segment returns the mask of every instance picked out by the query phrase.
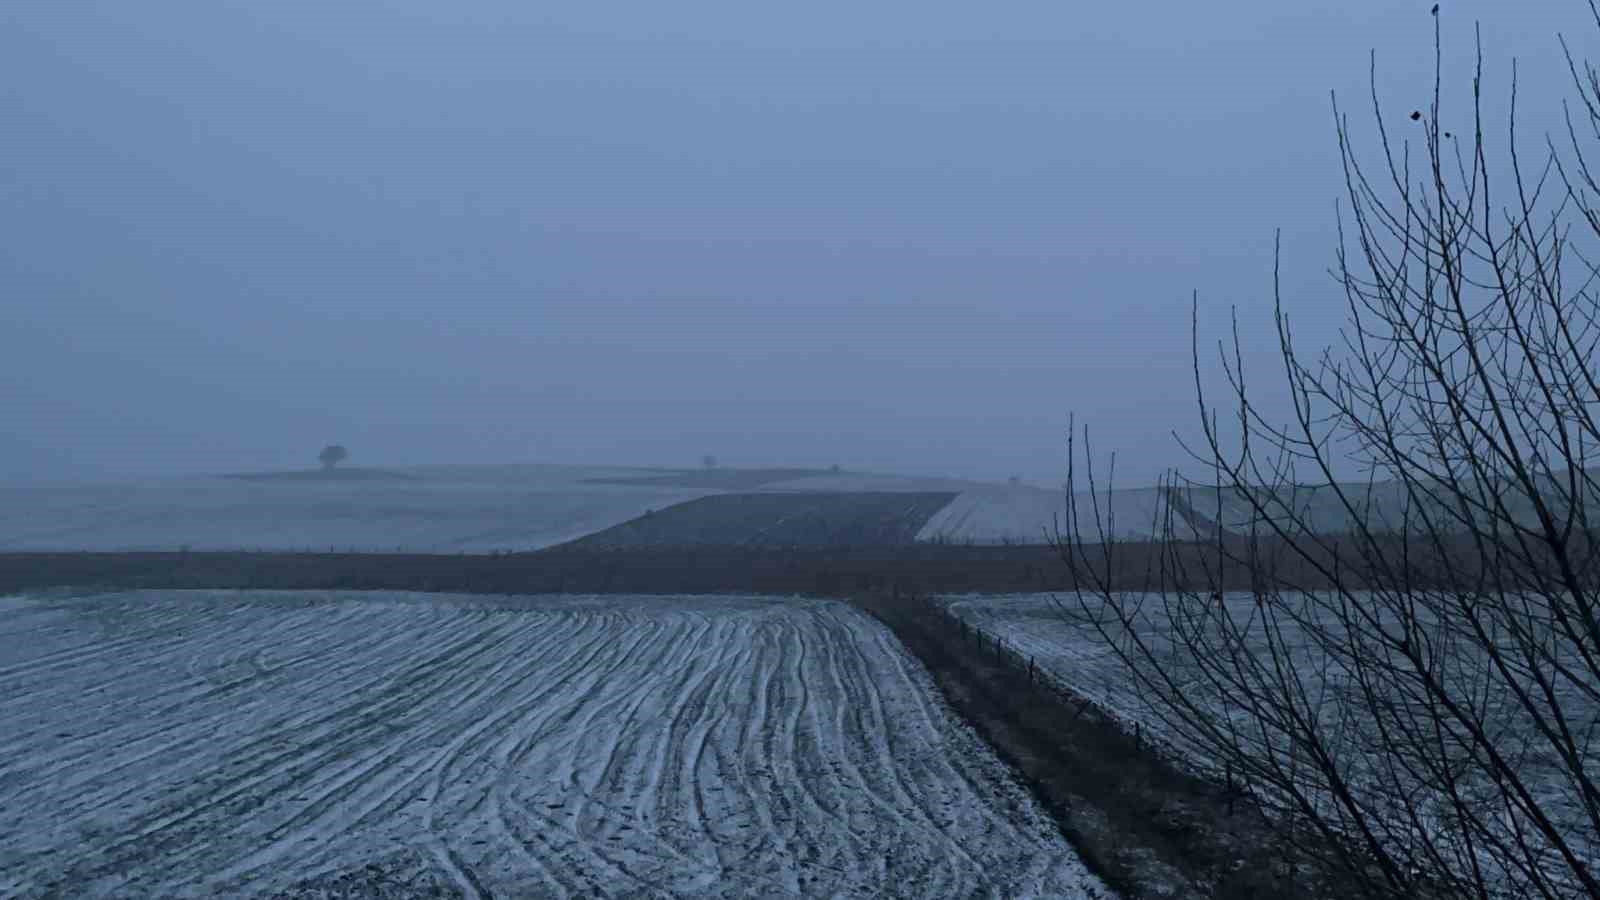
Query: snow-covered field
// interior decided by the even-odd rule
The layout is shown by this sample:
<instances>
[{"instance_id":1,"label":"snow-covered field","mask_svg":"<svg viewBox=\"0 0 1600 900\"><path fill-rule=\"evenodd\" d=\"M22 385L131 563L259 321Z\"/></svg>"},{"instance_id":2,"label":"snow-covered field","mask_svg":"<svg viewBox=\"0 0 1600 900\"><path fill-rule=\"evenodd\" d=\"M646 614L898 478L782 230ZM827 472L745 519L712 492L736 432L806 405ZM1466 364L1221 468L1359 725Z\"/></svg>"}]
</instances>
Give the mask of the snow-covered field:
<instances>
[{"instance_id":1,"label":"snow-covered field","mask_svg":"<svg viewBox=\"0 0 1600 900\"><path fill-rule=\"evenodd\" d=\"M0 552L71 550L106 551L240 550L479 553L505 550L524 551L575 540L672 505L723 491L714 487L616 482L629 479L660 479L674 470L555 465L506 465L498 466L424 466L385 470L404 477L368 480L176 478L89 485L0 487ZM745 489L765 492L962 490L973 483L886 475L842 473L828 476L780 480Z\"/></svg>"},{"instance_id":2,"label":"snow-covered field","mask_svg":"<svg viewBox=\"0 0 1600 900\"><path fill-rule=\"evenodd\" d=\"M1159 537L1169 524L1180 539L1211 536L1216 523L1233 533L1246 534L1254 527L1265 532L1270 526L1258 521L1254 506L1242 495L1199 485L1174 491L1152 487L1120 489L1093 497L1083 492L1076 497L1076 525L1085 543L1100 543L1102 526L1108 536L1123 540L1148 540ZM1039 543L1059 526L1065 534L1068 528L1066 491L1041 489L1025 485L968 485L953 502L930 519L918 535L918 540L960 543ZM1259 500L1276 517L1283 518L1291 509L1303 527L1321 535L1347 532L1356 528L1356 520L1345 507L1345 500L1367 511L1369 525L1378 530L1401 530L1408 499L1398 482L1380 482L1373 485L1345 484L1338 486L1281 488ZM1506 499L1516 517L1527 522L1535 521L1531 506L1513 494ZM1436 508L1432 519L1446 530L1454 529L1452 513Z\"/></svg>"},{"instance_id":3,"label":"snow-covered field","mask_svg":"<svg viewBox=\"0 0 1600 900\"><path fill-rule=\"evenodd\" d=\"M0 599L0 896L144 897L309 895L367 884L366 896L661 896L1104 897L1104 889L980 739L950 717L928 676L880 624L838 602L776 598L612 597L529 598L337 593L146 592L80 596L53 593Z\"/></svg>"},{"instance_id":4,"label":"snow-covered field","mask_svg":"<svg viewBox=\"0 0 1600 900\"><path fill-rule=\"evenodd\" d=\"M219 478L162 479L103 485L0 488L0 552L59 550L127 551L132 550L291 550L389 552L479 552L534 549L574 539L711 491L669 487L593 484L587 479L636 475L640 470L566 466L489 466L481 467L422 467L399 471L414 477L408 480L271 482Z\"/></svg>"},{"instance_id":5,"label":"snow-covered field","mask_svg":"<svg viewBox=\"0 0 1600 900\"><path fill-rule=\"evenodd\" d=\"M1067 499L1064 490L1049 490L1023 485L994 485L966 490L924 525L917 540L986 544L1006 543L1043 544L1055 535L1057 526L1065 533L1069 527ZM1147 539L1158 532L1165 501L1156 488L1112 491L1109 507L1102 499L1102 512L1111 535L1123 539ZM1085 540L1096 544L1099 540L1094 511L1087 496L1078 497L1077 522Z\"/></svg>"},{"instance_id":6,"label":"snow-covered field","mask_svg":"<svg viewBox=\"0 0 1600 900\"><path fill-rule=\"evenodd\" d=\"M1127 723L1139 723L1143 731L1205 769L1210 762L1199 749L1184 744L1136 688L1131 674L1082 615L1075 595L1069 594L953 595L937 598L949 611L1032 660L1047 675ZM1600 851L1600 841L1560 762L1537 736L1524 744L1521 735L1537 735L1537 726L1502 683L1489 681L1477 674L1484 664L1467 661L1466 643L1452 645L1464 655L1451 655L1450 686L1472 699L1508 753L1517 753L1519 769L1557 825L1567 828L1573 843ZM1286 654L1308 697L1330 697L1319 711L1332 753L1343 753L1344 775L1358 782L1368 762L1369 748L1384 741L1351 684L1351 678L1289 620L1280 621ZM1250 721L1250 708L1201 677L1193 659L1163 636L1163 609L1158 595L1145 595L1143 641L1163 657L1163 669L1185 688L1185 698L1242 725ZM1585 749L1600 745L1600 710L1592 684L1559 679L1550 685ZM1255 609L1253 594L1231 593L1223 596L1236 622L1249 621ZM1600 777L1600 758L1584 750L1588 778ZM1258 626L1248 632L1254 639L1265 641ZM1412 797L1428 796L1420 788ZM1258 733L1247 726L1241 733Z\"/></svg>"},{"instance_id":7,"label":"snow-covered field","mask_svg":"<svg viewBox=\"0 0 1600 900\"><path fill-rule=\"evenodd\" d=\"M1150 725L1158 724L1141 702L1111 649L1096 636L1091 626L1074 624L1068 617L1076 602L1070 594L1015 594L993 595L966 594L936 598L962 620L1003 641L1005 645L1034 660L1039 669L1087 699L1127 721L1143 721Z\"/></svg>"},{"instance_id":8,"label":"snow-covered field","mask_svg":"<svg viewBox=\"0 0 1600 900\"><path fill-rule=\"evenodd\" d=\"M71 550L110 551L234 550L474 553L542 548L580 538L694 498L726 492L952 492L958 496L923 525L916 540L965 544L1039 544L1068 524L1065 491L1018 484L986 484L963 480L846 472L784 478L781 470L716 470L717 474L749 475L749 485L722 489L700 471L532 464L489 466L422 466L385 470L402 478L365 480L190 478L156 479L92 485L0 487L0 552ZM1122 489L1099 498L1101 520L1118 539L1149 540L1164 524L1168 497L1155 487ZM1181 495L1199 517L1236 531L1248 530L1251 510L1241 498L1198 487ZM1347 529L1351 524L1330 489L1304 489L1280 496L1322 533ZM1369 495L1376 521L1387 521L1402 504L1394 485L1380 485ZM1096 511L1088 495L1078 496L1077 524L1086 541L1099 542ZM673 483L673 473L690 476Z\"/></svg>"},{"instance_id":9,"label":"snow-covered field","mask_svg":"<svg viewBox=\"0 0 1600 900\"><path fill-rule=\"evenodd\" d=\"M661 478L673 470L554 465L424 466L388 470L409 478L362 480L241 480L214 476L71 486L0 487L0 552L71 550L109 551L236 550L472 553L536 549L580 538L675 504L724 491L715 488L618 481ZM951 492L959 495L920 529L917 540L959 543L1042 543L1067 509L1063 492L1022 485L982 484L964 480L843 472L776 480L740 490L762 492ZM1149 537L1161 499L1154 488L1114 491L1112 505L1118 537ZM1078 514L1086 535L1094 534L1094 523L1086 501Z\"/></svg>"}]
</instances>

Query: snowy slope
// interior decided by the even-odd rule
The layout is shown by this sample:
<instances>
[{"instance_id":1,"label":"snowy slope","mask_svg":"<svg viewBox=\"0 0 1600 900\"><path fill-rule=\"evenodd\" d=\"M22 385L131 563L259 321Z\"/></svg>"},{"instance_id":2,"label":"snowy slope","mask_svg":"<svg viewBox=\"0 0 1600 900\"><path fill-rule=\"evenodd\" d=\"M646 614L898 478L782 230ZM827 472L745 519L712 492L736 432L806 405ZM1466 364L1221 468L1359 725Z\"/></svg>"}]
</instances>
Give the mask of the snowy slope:
<instances>
[{"instance_id":1,"label":"snowy slope","mask_svg":"<svg viewBox=\"0 0 1600 900\"><path fill-rule=\"evenodd\" d=\"M300 477L307 472L251 478L203 477L78 486L0 487L0 552L63 550L287 550L391 552L480 552L537 549L583 537L685 501L725 492L708 479L703 471L548 465L500 465L496 466L426 466L383 471L400 477L345 480ZM742 492L841 492L961 490L972 483L842 473L820 477L784 478ZM728 469L713 474L758 476L761 472Z\"/></svg>"},{"instance_id":2,"label":"snowy slope","mask_svg":"<svg viewBox=\"0 0 1600 900\"><path fill-rule=\"evenodd\" d=\"M917 540L959 543L1045 543L1058 526L1064 531L1068 528L1066 492L1021 485L991 485L963 491L951 504L927 521ZM1102 496L1101 512L1107 522L1109 535L1127 539L1148 539L1163 507L1162 498L1155 488L1113 491L1108 505ZM1077 521L1086 541L1099 542L1095 513L1087 496L1078 497Z\"/></svg>"},{"instance_id":3,"label":"snowy slope","mask_svg":"<svg viewBox=\"0 0 1600 900\"><path fill-rule=\"evenodd\" d=\"M501 466L497 467L428 467L401 471L414 477L406 480L278 482L212 478L173 479L75 487L0 488L0 551L57 550L172 550L186 545L196 550L338 550L430 552L528 550L569 540L710 492L679 488L592 484L587 479L637 471L578 467Z\"/></svg>"}]
</instances>

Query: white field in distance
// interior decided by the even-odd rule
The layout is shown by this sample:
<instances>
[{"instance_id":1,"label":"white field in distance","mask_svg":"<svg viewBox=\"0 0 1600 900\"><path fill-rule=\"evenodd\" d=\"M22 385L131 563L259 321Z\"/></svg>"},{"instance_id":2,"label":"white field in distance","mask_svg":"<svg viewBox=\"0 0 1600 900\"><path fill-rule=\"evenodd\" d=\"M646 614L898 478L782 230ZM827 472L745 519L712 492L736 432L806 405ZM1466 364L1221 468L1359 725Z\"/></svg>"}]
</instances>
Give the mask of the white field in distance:
<instances>
[{"instance_id":1,"label":"white field in distance","mask_svg":"<svg viewBox=\"0 0 1600 900\"><path fill-rule=\"evenodd\" d=\"M1064 536L1070 527L1066 492L1062 489L1050 490L1023 484L978 486L965 490L926 523L917 536L919 541L961 544L1051 544L1059 528ZM1145 540L1158 533L1165 501L1156 488L1114 490L1108 500L1101 496L1100 516L1108 535L1127 540ZM1077 497L1076 521L1085 542L1099 544L1101 535L1092 502L1085 494Z\"/></svg>"},{"instance_id":2,"label":"white field in distance","mask_svg":"<svg viewBox=\"0 0 1600 900\"><path fill-rule=\"evenodd\" d=\"M684 470L528 464L524 465L422 466L383 470L407 478L358 480L242 480L224 477L158 479L87 485L0 486L0 552L79 551L257 551L477 553L534 550L573 540L698 497L727 492L716 487L594 483L595 479L661 478ZM1043 544L1068 525L1065 491L1026 485L847 471L771 481L739 492L950 492L955 499L923 524L917 541L955 544ZM1154 487L1122 489L1100 497L1102 519L1119 540L1145 540L1158 533L1166 501ZM1078 496L1077 523L1085 540L1096 543L1101 537L1089 497ZM1205 515L1217 516L1215 498L1197 490L1190 502ZM1231 526L1240 514L1230 506L1221 517Z\"/></svg>"},{"instance_id":3,"label":"white field in distance","mask_svg":"<svg viewBox=\"0 0 1600 900\"><path fill-rule=\"evenodd\" d=\"M714 492L685 488L587 483L588 479L660 476L660 471L595 467L526 465L502 466L421 467L391 470L411 480L249 481L223 477L201 477L76 486L0 487L0 552L75 550L108 551L240 550L476 553L536 549L578 538L660 508Z\"/></svg>"},{"instance_id":4,"label":"white field in distance","mask_svg":"<svg viewBox=\"0 0 1600 900\"><path fill-rule=\"evenodd\" d=\"M406 478L355 480L243 480L225 477L161 479L90 485L0 486L0 552L75 551L255 551L479 553L538 549L573 540L685 501L726 491L705 487L594 483L595 479L662 478L683 470L528 464L495 466L423 466L382 470ZM958 491L975 486L973 482L845 472L771 482L752 491Z\"/></svg>"},{"instance_id":5,"label":"white field in distance","mask_svg":"<svg viewBox=\"0 0 1600 900\"><path fill-rule=\"evenodd\" d=\"M302 592L138 592L95 595L41 594L0 598L0 893L4 896L179 897L302 895L365 885L363 896L644 896L1103 897L1109 894L984 742L950 715L930 677L879 622L836 601L749 597L503 597Z\"/></svg>"},{"instance_id":6,"label":"white field in distance","mask_svg":"<svg viewBox=\"0 0 1600 900\"><path fill-rule=\"evenodd\" d=\"M225 477L197 477L80 485L0 486L0 552L77 551L316 551L475 553L536 550L579 538L688 500L725 492L950 492L955 499L923 524L917 541L956 544L1043 544L1070 527L1064 489L877 473L829 472L724 489L713 484L594 484L594 480L696 476L698 470L533 464L405 467L381 470L402 478L242 480ZM1083 540L1149 540L1160 535L1168 520L1168 494L1149 486L1077 497L1076 525ZM1197 514L1196 524L1174 511L1170 521L1181 539L1210 536L1213 522L1234 533L1247 533L1256 514L1242 497L1198 486L1179 492L1180 506ZM1318 534L1349 530L1353 521L1332 488L1303 487L1275 492L1266 505L1274 510L1294 509ZM1406 499L1396 484L1340 485L1377 528L1396 527Z\"/></svg>"}]
</instances>

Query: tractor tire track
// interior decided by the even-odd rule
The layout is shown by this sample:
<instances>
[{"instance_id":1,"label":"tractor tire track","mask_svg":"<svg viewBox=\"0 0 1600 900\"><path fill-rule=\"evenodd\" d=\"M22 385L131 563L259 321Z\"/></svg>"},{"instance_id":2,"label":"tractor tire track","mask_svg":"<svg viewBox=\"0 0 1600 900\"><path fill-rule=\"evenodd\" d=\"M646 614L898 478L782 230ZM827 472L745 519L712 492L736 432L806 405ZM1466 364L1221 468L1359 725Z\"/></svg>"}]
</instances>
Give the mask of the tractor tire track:
<instances>
[{"instance_id":1,"label":"tractor tire track","mask_svg":"<svg viewBox=\"0 0 1600 900\"><path fill-rule=\"evenodd\" d=\"M347 883L403 859L412 877L462 897L1026 896L1109 896L989 751L943 709L925 672L875 620L833 601L746 597L504 597L351 593L151 592L7 600L0 608L0 712L21 724L0 745L0 895L23 897L244 897L291 893L297 883ZM48 648L27 647L33 629Z\"/></svg>"}]
</instances>

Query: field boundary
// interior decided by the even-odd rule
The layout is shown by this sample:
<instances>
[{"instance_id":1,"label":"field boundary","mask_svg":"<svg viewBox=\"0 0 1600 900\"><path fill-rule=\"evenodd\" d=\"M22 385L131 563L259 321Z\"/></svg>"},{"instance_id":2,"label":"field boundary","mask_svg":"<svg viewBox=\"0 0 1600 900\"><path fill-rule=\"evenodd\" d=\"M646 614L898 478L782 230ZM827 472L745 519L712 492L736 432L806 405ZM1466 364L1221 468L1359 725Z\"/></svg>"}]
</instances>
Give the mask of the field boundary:
<instances>
[{"instance_id":1,"label":"field boundary","mask_svg":"<svg viewBox=\"0 0 1600 900\"><path fill-rule=\"evenodd\" d=\"M728 545L680 538L650 546L596 547L581 541L529 552L466 553L239 551L48 551L0 552L0 592L53 587L256 589L396 590L474 593L624 593L651 594L740 592L842 597L887 590L891 585L916 595L1037 593L1072 590L1075 577L1060 548L1039 544L968 544L933 542L825 546L783 543ZM1364 577L1359 545L1317 544L1308 561L1281 539L1245 544L1130 542L1075 548L1085 588L1140 591L1172 590L1179 581L1198 591L1259 589L1260 577L1246 561L1252 557L1268 564L1267 580L1279 587L1312 590L1329 588L1329 571L1339 571L1345 588L1390 583L1403 578L1414 584L1442 584L1472 578L1482 558L1470 544L1448 546L1444 558L1416 554L1411 572L1384 571Z\"/></svg>"},{"instance_id":2,"label":"field boundary","mask_svg":"<svg viewBox=\"0 0 1600 900\"><path fill-rule=\"evenodd\" d=\"M733 592L841 597L898 584L928 593L1027 593L1066 588L1067 571L1055 550L1043 546L975 547L912 544L899 546L810 548L690 546L618 549L560 547L527 553L469 554L238 552L50 552L0 553L0 593L54 587L99 587L125 589L395 590L473 593L617 593L656 594Z\"/></svg>"},{"instance_id":3,"label":"field boundary","mask_svg":"<svg viewBox=\"0 0 1600 900\"><path fill-rule=\"evenodd\" d=\"M897 588L920 595L976 593L1039 593L1072 589L1073 577L1058 548L1039 544L985 545L926 543L868 546L730 546L685 542L646 547L606 548L567 544L532 552L470 553L273 552L261 551L0 552L0 592L55 587L258 589L397 590L476 593L635 593L652 594L741 592L842 597ZM1137 543L1088 550L1090 566L1116 590L1157 591L1173 587L1158 569L1169 553L1161 544ZM1254 586L1247 566L1220 558L1216 546L1186 545L1181 552L1187 575L1203 589L1248 590ZM1326 586L1316 570L1287 561L1273 573L1278 582L1312 589ZM1282 546L1268 544L1274 554L1285 555Z\"/></svg>"},{"instance_id":4,"label":"field boundary","mask_svg":"<svg viewBox=\"0 0 1600 900\"><path fill-rule=\"evenodd\" d=\"M855 605L885 624L929 671L955 714L974 727L1012 768L1051 814L1090 868L1128 900L1160 897L1269 898L1317 896L1317 890L1296 875L1272 826L1242 795L1182 770L1139 734L1036 668L1032 660L920 595L894 590L851 597Z\"/></svg>"},{"instance_id":5,"label":"field boundary","mask_svg":"<svg viewBox=\"0 0 1600 900\"><path fill-rule=\"evenodd\" d=\"M1055 548L914 545L889 548L777 548L673 547L629 551L558 549L525 554L69 553L0 553L0 593L57 587L84 590L190 589L411 591L492 594L661 594L726 593L795 594L846 599L884 624L930 673L953 711L978 732L1032 791L1095 873L1129 900L1151 897L1279 898L1330 895L1289 879L1304 868L1293 863L1275 829L1237 793L1184 772L1142 736L1033 665L1031 660L927 598L944 593L1036 593L1069 589L1069 575Z\"/></svg>"}]
</instances>

